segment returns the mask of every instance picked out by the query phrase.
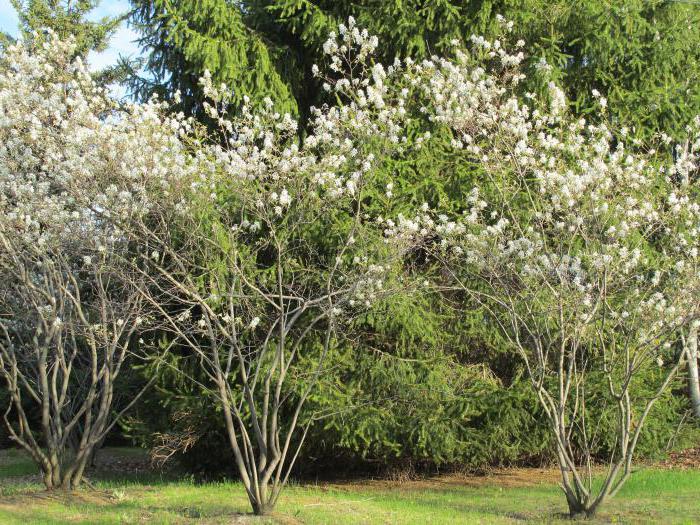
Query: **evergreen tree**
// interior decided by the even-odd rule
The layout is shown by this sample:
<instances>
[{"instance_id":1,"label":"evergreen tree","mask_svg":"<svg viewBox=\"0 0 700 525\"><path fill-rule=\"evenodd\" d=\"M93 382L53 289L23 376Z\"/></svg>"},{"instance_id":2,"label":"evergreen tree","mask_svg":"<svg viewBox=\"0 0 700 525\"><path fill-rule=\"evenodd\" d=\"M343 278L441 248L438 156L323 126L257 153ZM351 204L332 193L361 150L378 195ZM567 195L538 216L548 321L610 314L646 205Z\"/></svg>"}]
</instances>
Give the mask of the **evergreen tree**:
<instances>
[{"instance_id":1,"label":"evergreen tree","mask_svg":"<svg viewBox=\"0 0 700 525\"><path fill-rule=\"evenodd\" d=\"M311 65L324 62L323 45L330 32L352 15L359 25L379 36L382 63L390 63L395 56L425 57L434 54L449 54L453 39L469 40L472 34L494 35L498 33L497 13L515 22L514 38L526 40L529 67L537 67L543 57L579 113L586 116L595 104L594 89L610 99L608 119L623 120L642 137L660 130L680 132L691 117L700 111L700 33L693 30L700 8L670 1L614 1L584 0L580 2L529 0L353 0L133 0L132 19L141 32L149 76L133 79L132 86L143 99L154 93L166 98L179 89L182 97L181 109L204 120L201 104L204 98L197 79L208 69L215 83L226 82L234 94L234 104L248 96L259 105L270 96L281 110L294 112L311 104L334 103L311 73ZM420 304L387 304L385 317L393 322L390 327L371 317L365 320L367 336L334 358L337 372L313 401L324 412L334 413L312 439L328 447L327 453L367 454L367 458L420 458L437 463L452 461L482 463L507 457L509 461L540 453L549 443L533 436L522 421L531 419L532 406L519 377L519 362L503 352L504 347L487 314L468 306L459 314L441 310L436 301L427 300ZM448 135L442 140L430 140L385 167L395 184L393 203L398 213L402 204L427 202L442 209L458 209L473 185L474 167L455 158ZM447 401L479 364L504 387L508 403L499 402L458 428L446 429L434 424L419 426L414 421L431 421L431 401L467 415L469 409ZM438 362L456 370L453 378L441 378L428 373ZM422 438L438 433L446 439L430 451L421 447ZM528 445L494 452L504 435ZM197 413L197 393L189 400L181 398L185 411ZM377 400L391 398L387 393L402 392L394 405L378 406ZM423 129L408 129L408 142L418 140ZM348 408L359 399L367 400L367 411ZM204 445L196 459L218 457ZM481 406L489 396L474 393L474 406ZM439 402L421 392L435 392ZM386 431L388 414L395 419ZM524 88L532 91L543 86L529 85ZM367 442L378 444L368 452ZM408 438L401 429L413 430ZM383 194L371 197L379 203ZM455 304L466 300L456 295ZM675 412L666 418L675 422ZM385 434L375 431L381 424Z\"/></svg>"},{"instance_id":2,"label":"evergreen tree","mask_svg":"<svg viewBox=\"0 0 700 525\"><path fill-rule=\"evenodd\" d=\"M233 103L241 103L244 96L253 96L258 103L268 96L283 110L296 112L297 103L291 93L290 74L284 66L295 62L284 45L277 45L267 39L267 35L257 30L244 5L224 0L133 0L132 22L142 34L140 43L149 55L146 64L148 75L132 78L131 87L139 98L146 99L154 94L167 98L178 90L182 96L182 109L204 118L201 104L203 97L198 81L205 70L210 71L216 83L227 83L233 90Z\"/></svg>"},{"instance_id":3,"label":"evergreen tree","mask_svg":"<svg viewBox=\"0 0 700 525\"><path fill-rule=\"evenodd\" d=\"M542 57L548 61L579 113L586 114L595 103L592 93L597 90L609 99L612 119L623 121L641 137L662 130L681 131L690 117L700 111L700 12L700 5L669 0L585 0L580 2L531 0L358 0L351 2L328 0L134 0L132 18L143 34L141 43L149 57L147 68L154 78L134 80L132 87L144 98L154 92L165 94L181 90L186 111L195 108L202 95L196 83L205 68L210 70L215 81L228 83L240 99L246 94L258 102L269 96L287 110L325 101L317 82L309 73L311 65L322 60L322 45L330 31L352 14L360 26L379 36L385 63L398 56L422 57L448 51L452 38L468 39L471 34L494 35L498 13L515 22L515 34L526 41L531 62L536 65Z\"/></svg>"},{"instance_id":4,"label":"evergreen tree","mask_svg":"<svg viewBox=\"0 0 700 525\"><path fill-rule=\"evenodd\" d=\"M50 29L62 39L72 36L76 41L75 55L86 58L90 51L101 52L107 48L110 39L127 17L127 13L119 16L105 16L97 20L88 20L87 16L99 5L99 0L11 0L17 12L20 23L20 36L25 40L33 38L35 34L42 38L45 30ZM118 62L95 73L94 79L102 85L106 85L123 81L134 74L142 65L141 61L120 57ZM8 35L0 34L0 50L15 40Z\"/></svg>"},{"instance_id":5,"label":"evergreen tree","mask_svg":"<svg viewBox=\"0 0 700 525\"><path fill-rule=\"evenodd\" d=\"M11 0L19 16L21 36L26 39L31 38L34 32L40 32L48 28L55 32L62 40L72 35L76 40L77 46L75 51L76 55L85 56L91 51L102 51L106 49L110 38L123 20L125 16L117 17L104 17L96 21L87 20L86 16L99 5L99 0Z\"/></svg>"}]
</instances>

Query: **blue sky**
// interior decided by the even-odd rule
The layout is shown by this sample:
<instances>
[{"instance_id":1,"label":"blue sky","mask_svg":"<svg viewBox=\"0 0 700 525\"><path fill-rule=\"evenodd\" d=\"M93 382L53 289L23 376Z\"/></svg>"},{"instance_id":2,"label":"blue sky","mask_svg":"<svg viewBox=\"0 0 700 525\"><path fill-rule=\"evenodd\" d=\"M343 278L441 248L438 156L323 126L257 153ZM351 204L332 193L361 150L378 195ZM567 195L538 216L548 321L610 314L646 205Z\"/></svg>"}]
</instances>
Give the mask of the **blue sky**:
<instances>
[{"instance_id":1,"label":"blue sky","mask_svg":"<svg viewBox=\"0 0 700 525\"><path fill-rule=\"evenodd\" d=\"M91 69L100 69L108 65L114 64L120 54L126 56L138 56L139 52L138 46L133 41L138 37L135 32L123 23L112 38L108 49L101 53L91 53L88 59ZM14 36L18 35L18 21L16 13L9 0L0 0L0 30ZM122 14L129 10L129 0L101 0L97 8L90 14L89 18L98 19L104 16L112 16Z\"/></svg>"}]
</instances>

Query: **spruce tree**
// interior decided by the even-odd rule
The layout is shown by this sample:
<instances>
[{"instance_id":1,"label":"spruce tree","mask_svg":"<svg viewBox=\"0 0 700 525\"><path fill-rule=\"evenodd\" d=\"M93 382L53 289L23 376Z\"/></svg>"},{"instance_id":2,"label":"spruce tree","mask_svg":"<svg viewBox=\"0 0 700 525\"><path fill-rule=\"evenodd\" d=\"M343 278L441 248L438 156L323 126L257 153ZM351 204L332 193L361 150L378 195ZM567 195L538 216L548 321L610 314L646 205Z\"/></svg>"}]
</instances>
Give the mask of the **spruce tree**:
<instances>
[{"instance_id":1,"label":"spruce tree","mask_svg":"<svg viewBox=\"0 0 700 525\"><path fill-rule=\"evenodd\" d=\"M297 104L292 94L286 64L294 65L294 57L290 57L285 46L271 42L265 33L258 31L250 20L245 5L223 0L133 0L132 22L142 35L140 43L148 54L146 62L147 75L132 78L131 87L138 98L146 99L155 93L165 98L179 91L182 98L182 110L204 117L201 105L203 98L198 80L207 69L216 83L225 83L232 88L233 103L241 103L244 96L252 96L258 103L270 97L281 110L296 112Z\"/></svg>"},{"instance_id":2,"label":"spruce tree","mask_svg":"<svg viewBox=\"0 0 700 525\"><path fill-rule=\"evenodd\" d=\"M97 20L88 20L88 16L99 4L99 0L11 0L19 19L20 38L27 40L35 38L45 38L45 30L51 30L62 39L71 37L76 39L75 55L85 59L90 52L101 52L107 49L110 39L125 20L128 13L117 16L104 16ZM123 82L141 67L141 60L120 57L117 63L94 73L95 80L102 85L106 85ZM0 33L0 50L15 41L13 37Z\"/></svg>"},{"instance_id":3,"label":"spruce tree","mask_svg":"<svg viewBox=\"0 0 700 525\"><path fill-rule=\"evenodd\" d=\"M680 131L700 108L700 5L668 0L565 1L523 0L358 0L351 2L325 0L131 0L135 8L131 18L139 26L151 76L133 81L133 87L144 97L154 92L165 94L179 88L189 111L202 99L196 80L208 68L217 82L227 82L238 95L260 101L269 96L287 110L325 101L318 84L309 73L311 65L323 59L321 48L330 31L352 14L360 26L380 36L384 63L398 56L423 57L448 51L452 38L468 39L472 34L493 35L498 13L515 22L515 36L525 39L532 64L546 58L579 112L585 115L594 105L594 89L609 99L612 119L623 121L641 137L661 130Z\"/></svg>"},{"instance_id":4,"label":"spruce tree","mask_svg":"<svg viewBox=\"0 0 700 525\"><path fill-rule=\"evenodd\" d=\"M72 36L76 39L77 45L75 54L84 57L91 51L103 51L107 48L109 40L125 17L104 17L96 21L87 20L86 16L99 5L99 0L11 0L19 16L21 36L25 39L31 38L34 32L40 33L46 29L50 29L62 39Z\"/></svg>"}]
</instances>

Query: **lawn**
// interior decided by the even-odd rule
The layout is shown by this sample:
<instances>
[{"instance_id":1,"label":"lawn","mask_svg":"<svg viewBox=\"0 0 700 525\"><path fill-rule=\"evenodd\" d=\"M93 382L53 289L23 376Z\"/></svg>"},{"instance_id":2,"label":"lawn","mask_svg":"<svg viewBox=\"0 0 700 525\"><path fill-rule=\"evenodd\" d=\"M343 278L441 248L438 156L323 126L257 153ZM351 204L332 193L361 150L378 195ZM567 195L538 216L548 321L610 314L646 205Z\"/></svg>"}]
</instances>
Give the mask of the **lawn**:
<instances>
[{"instance_id":1,"label":"lawn","mask_svg":"<svg viewBox=\"0 0 700 525\"><path fill-rule=\"evenodd\" d=\"M556 471L536 469L502 470L487 476L445 476L403 483L369 480L352 482L291 485L283 495L276 513L268 518L256 518L248 514L248 505L241 486L236 483L195 484L191 481L168 479L152 472L127 467L128 474L119 473L114 465L127 465L134 454L133 450L111 450L112 465L91 476L95 488L82 490L73 495L44 492L38 484L31 463L18 451L0 451L0 523L10 525L77 523L90 524L224 524L238 523L273 524L451 524L566 523L564 500L556 486ZM622 491L592 523L644 523L687 524L700 523L700 471L641 467Z\"/></svg>"}]
</instances>

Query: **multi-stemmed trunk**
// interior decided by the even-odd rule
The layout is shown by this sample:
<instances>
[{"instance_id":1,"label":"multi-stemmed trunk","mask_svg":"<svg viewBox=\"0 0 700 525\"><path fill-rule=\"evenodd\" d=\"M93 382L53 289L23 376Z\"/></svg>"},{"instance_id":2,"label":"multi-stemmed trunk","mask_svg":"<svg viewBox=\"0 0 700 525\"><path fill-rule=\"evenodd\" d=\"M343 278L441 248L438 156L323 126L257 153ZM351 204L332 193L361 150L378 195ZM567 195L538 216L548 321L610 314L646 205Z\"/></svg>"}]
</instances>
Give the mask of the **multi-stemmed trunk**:
<instances>
[{"instance_id":1,"label":"multi-stemmed trunk","mask_svg":"<svg viewBox=\"0 0 700 525\"><path fill-rule=\"evenodd\" d=\"M685 347L686 356L688 364L688 389L692 412L696 419L700 419L700 374L698 368L698 358L700 357L698 353L698 323L693 323L689 330L689 332Z\"/></svg>"},{"instance_id":2,"label":"multi-stemmed trunk","mask_svg":"<svg viewBox=\"0 0 700 525\"><path fill-rule=\"evenodd\" d=\"M94 457L96 449L121 415L139 399L145 388L138 392L131 402L116 415L112 413L111 398L112 385L101 387L106 389L98 397L92 394L86 397L78 410L78 414L68 421L63 421L64 414L54 413L49 409L55 400L51 399L41 403L41 423L33 430L24 408L18 384L13 381L8 381L12 411L16 416L14 424L10 419L10 409L4 414L4 421L11 439L29 454L38 467L41 475L41 479L47 490L73 490L79 487L83 481L85 472ZM78 442L72 445L68 442L75 436Z\"/></svg>"},{"instance_id":3,"label":"multi-stemmed trunk","mask_svg":"<svg viewBox=\"0 0 700 525\"><path fill-rule=\"evenodd\" d=\"M137 268L148 284L142 288L142 295L158 313L171 335L173 344L183 345L196 354L221 410L236 469L255 514L267 514L274 508L297 460L309 427L309 421L303 419L302 411L309 396L325 369L324 362L336 332L336 314L353 299L357 283L346 278L338 285L334 280L335 267L314 286L298 285L297 280L303 279L287 268L287 248L271 234L269 241L273 248L272 281L248 274L240 255L227 247L229 243L210 243L207 234L199 239L194 228L186 246L168 242L168 232L156 236L147 230L145 235L159 247L159 256L148 258L153 271ZM205 287L188 269L197 267L196 260L222 260L225 271L207 273ZM319 348L313 366L300 370L300 353L305 349ZM368 274L363 270L355 279L361 283L367 280Z\"/></svg>"},{"instance_id":4,"label":"multi-stemmed trunk","mask_svg":"<svg viewBox=\"0 0 700 525\"><path fill-rule=\"evenodd\" d=\"M544 377L531 377L541 405L545 412L555 441L557 458L562 480L561 486L566 498L570 517L593 517L605 502L616 495L631 475L634 453L646 419L653 406L668 387L683 362L683 351L673 367L667 372L663 381L652 396L644 403L635 422L634 414L635 409L630 390L632 375L638 363L629 362L626 370L627 376L622 380L619 388L615 388L612 372L604 365L604 372L608 381L609 393L615 401L617 414L616 442L608 463L608 468L598 489L594 488L594 460L591 449L591 437L585 431L587 412L585 393L580 388L585 382L585 369L577 368L575 351L562 356L557 374L560 380L558 391L553 394L544 385ZM579 428L578 436L583 446L575 447L572 440L575 426ZM569 404L573 397L576 407L572 408Z\"/></svg>"},{"instance_id":5,"label":"multi-stemmed trunk","mask_svg":"<svg viewBox=\"0 0 700 525\"><path fill-rule=\"evenodd\" d=\"M76 458L63 464L57 459L55 454L52 454L50 459L46 464L42 463L40 467L42 472L42 480L47 490L62 490L71 491L77 489L83 481L83 476L87 463L88 456L84 455L80 459Z\"/></svg>"},{"instance_id":6,"label":"multi-stemmed trunk","mask_svg":"<svg viewBox=\"0 0 700 525\"><path fill-rule=\"evenodd\" d=\"M215 367L214 373L219 397L222 403L225 425L239 475L244 486L254 514L263 515L273 510L294 466L305 439L309 425L299 428L301 412L307 399L323 368L323 363L329 347L333 330L332 317L325 311L313 319L288 351L285 342L285 336L294 323L286 319L280 319L278 325L283 327L284 333L274 347L274 356L266 371L262 363L267 348L263 348L258 362L248 363L240 356L239 369L242 391L241 399L236 403L226 371ZM283 392L287 376L304 336L321 320L327 320L327 325L323 348L308 383L293 403L287 403L291 394ZM288 421L283 421L281 412L286 403L291 412ZM214 364L220 360L211 360Z\"/></svg>"},{"instance_id":7,"label":"multi-stemmed trunk","mask_svg":"<svg viewBox=\"0 0 700 525\"><path fill-rule=\"evenodd\" d=\"M0 379L4 380L11 402L3 417L10 438L30 455L39 469L46 488L72 490L79 486L95 450L123 413L135 403L154 380L143 386L118 413L114 406L115 384L129 356L136 332L143 329L143 301L134 289L118 284L105 258L99 265L77 266L73 257L60 252L35 254L25 247L14 244L11 237L0 234L3 251L0 265L6 288L0 302L0 366ZM38 416L31 417L30 409Z\"/></svg>"},{"instance_id":8,"label":"multi-stemmed trunk","mask_svg":"<svg viewBox=\"0 0 700 525\"><path fill-rule=\"evenodd\" d=\"M221 407L225 426L235 465L254 513L260 515L268 513L274 508L294 466L310 425L301 421L303 407L324 369L324 360L328 353L335 330L333 316L336 305L327 293L313 300L292 299L278 293L276 314L261 337L253 343L247 343L236 325L230 322L241 299L241 292L233 286L221 299L225 301L227 316L216 313L187 275L178 281L173 274L164 272L166 285L175 287L188 307L200 309L201 321L195 324L187 317L169 312L151 291L144 291L144 295L159 311L173 334L173 340L185 344L199 355L205 373L213 383L212 391ZM311 335L323 337L322 347L313 367L303 372L306 378L302 390L296 393L291 387L290 375L299 362L299 351Z\"/></svg>"},{"instance_id":9,"label":"multi-stemmed trunk","mask_svg":"<svg viewBox=\"0 0 700 525\"><path fill-rule=\"evenodd\" d=\"M8 417L10 410L5 415L5 424L10 434L10 438L27 452L37 465L40 471L42 481L47 490L74 490L81 484L86 469L99 441L99 436L104 436L111 425L107 425L105 417L107 412L97 416L97 421L93 424L91 415L84 419L88 426L85 433L79 437L79 442L73 450L67 442L66 435L70 435L75 427L76 419L61 426L49 409L49 402L42 403L41 425L33 432L22 404L22 398L16 384L9 382L12 407L17 415L18 425L13 424ZM92 411L91 402L87 401L83 411Z\"/></svg>"}]
</instances>

